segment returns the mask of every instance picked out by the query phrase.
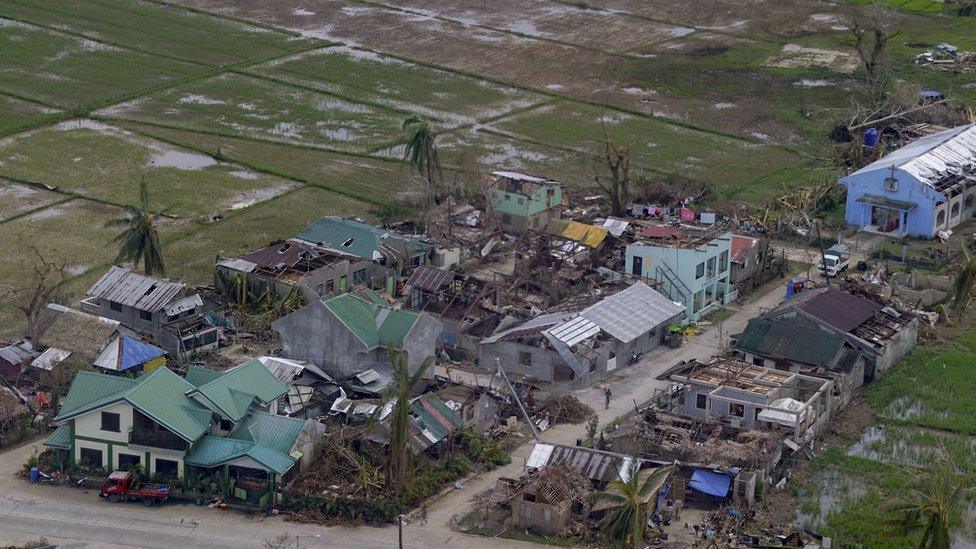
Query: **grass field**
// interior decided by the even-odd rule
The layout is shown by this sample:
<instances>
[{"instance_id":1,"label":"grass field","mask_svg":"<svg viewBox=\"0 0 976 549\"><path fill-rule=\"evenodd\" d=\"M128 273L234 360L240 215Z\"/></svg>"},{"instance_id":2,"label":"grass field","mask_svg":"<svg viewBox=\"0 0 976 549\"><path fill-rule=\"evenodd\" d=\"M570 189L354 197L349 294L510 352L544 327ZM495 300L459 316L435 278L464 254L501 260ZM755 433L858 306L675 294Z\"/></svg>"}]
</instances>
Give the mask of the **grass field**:
<instances>
[{"instance_id":1,"label":"grass field","mask_svg":"<svg viewBox=\"0 0 976 549\"><path fill-rule=\"evenodd\" d=\"M651 177L671 173L710 185L712 204L761 206L786 188L833 178L822 137L856 91L859 75L843 72L843 60L849 57L847 24L867 10L859 4L799 4L788 10L762 0L723 1L714 9L657 0L589 0L585 3L561 2L403 0L393 5L352 0L307 3L300 0L11 0L0 3L0 230L6 246L24 235L53 254L69 248L70 263L100 269L113 259L102 224L121 205L133 202L140 179L148 182L154 203L177 216L164 224L165 251L171 277L207 282L213 257L291 235L300 225L328 212L366 215L379 204L399 204L418 191L417 176L399 158L400 124L412 112L428 117L438 130L446 177L476 179L493 170L516 169L559 179L588 193L605 121L609 137L632 148L634 171ZM904 32L892 47L895 73L902 78L976 101L970 76L931 71L910 62L924 48L944 40L966 49L976 49L972 21L933 11L921 0L898 4L892 17ZM791 45L836 51L837 64L768 66ZM71 283L74 298L98 274L88 270ZM9 307L0 304L0 332L12 333ZM0 282L18 282L21 271L0 267Z\"/></svg>"},{"instance_id":2,"label":"grass field","mask_svg":"<svg viewBox=\"0 0 976 549\"><path fill-rule=\"evenodd\" d=\"M968 487L976 483L976 445L972 396L976 386L970 371L976 347L972 332L963 332L958 339L938 348L921 347L867 389L864 396L878 419L878 424L867 429L847 446L830 446L826 453L812 463L813 479L800 490L799 521L801 525L817 527L841 546L884 547L918 547L918 538L900 535L893 522L897 517L890 505L911 491L923 487L923 471L937 465L943 452L950 455L959 472L968 479ZM968 491L962 513L952 518L958 529L956 543L973 544L976 539L976 495Z\"/></svg>"}]
</instances>

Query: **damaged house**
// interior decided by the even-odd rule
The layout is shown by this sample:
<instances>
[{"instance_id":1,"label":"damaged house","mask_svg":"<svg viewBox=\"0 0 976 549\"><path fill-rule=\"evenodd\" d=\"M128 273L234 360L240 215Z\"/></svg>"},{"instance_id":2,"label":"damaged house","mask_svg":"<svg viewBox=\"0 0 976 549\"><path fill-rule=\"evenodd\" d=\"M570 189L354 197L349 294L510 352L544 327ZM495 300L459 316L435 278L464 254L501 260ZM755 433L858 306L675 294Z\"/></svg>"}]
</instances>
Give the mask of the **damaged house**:
<instances>
[{"instance_id":1,"label":"damaged house","mask_svg":"<svg viewBox=\"0 0 976 549\"><path fill-rule=\"evenodd\" d=\"M498 360L506 372L549 382L567 382L576 387L585 386L618 368L629 365L636 356L652 350L664 341L668 325L681 322L685 309L640 281L577 312L544 314L518 325L506 327L480 342L479 361L482 368L493 369Z\"/></svg>"},{"instance_id":2,"label":"damaged house","mask_svg":"<svg viewBox=\"0 0 976 549\"><path fill-rule=\"evenodd\" d=\"M87 297L81 304L83 311L118 321L128 328L149 338L173 357L185 358L195 353L215 349L218 345L218 328L210 324L204 317L204 303L199 294L191 292L185 284L138 274L125 267L113 266L88 290Z\"/></svg>"},{"instance_id":3,"label":"damaged house","mask_svg":"<svg viewBox=\"0 0 976 549\"><path fill-rule=\"evenodd\" d=\"M818 336L815 341L789 341L796 348L786 357L787 341L777 345L773 336L768 343L750 333L746 339L739 337L734 345L747 355L747 360L756 364L761 359L763 365L794 369L792 364L802 364L814 361L831 369L858 371L857 359L845 350L852 349L863 358L863 381L852 380L857 386L881 376L888 369L916 346L918 329L918 318L908 312L900 311L868 297L830 288L803 292L758 318L776 322L777 330L784 332L786 323L796 326L808 337ZM844 356L813 358L810 353L827 353L837 347L835 340L824 339L823 332L833 333L845 339ZM791 362L790 357L797 354L804 355ZM804 350L809 345L815 346L815 350ZM814 324L820 331L813 331Z\"/></svg>"},{"instance_id":4,"label":"damaged house","mask_svg":"<svg viewBox=\"0 0 976 549\"><path fill-rule=\"evenodd\" d=\"M830 420L831 412L837 408L833 401L832 380L798 373L786 372L752 365L733 358L714 358L704 363L694 360L680 362L659 375L657 379L669 381L676 389L676 398L670 402L670 412L698 418L705 418L737 427L767 429L789 428L795 442L815 436Z\"/></svg>"},{"instance_id":5,"label":"damaged house","mask_svg":"<svg viewBox=\"0 0 976 549\"><path fill-rule=\"evenodd\" d=\"M889 153L876 161L839 180L847 189L845 222L865 231L895 237L933 238L941 231L948 230L971 218L976 208L976 124L969 124L925 136Z\"/></svg>"},{"instance_id":6,"label":"damaged house","mask_svg":"<svg viewBox=\"0 0 976 549\"><path fill-rule=\"evenodd\" d=\"M316 299L303 308L274 321L271 326L281 336L285 358L311 362L336 379L345 379L365 371L378 364L389 364L389 350L404 351L410 371L414 372L425 359L435 354L438 339L443 331L443 324L428 313L397 309L376 292L363 288L359 290L326 299Z\"/></svg>"},{"instance_id":7,"label":"damaged house","mask_svg":"<svg viewBox=\"0 0 976 549\"><path fill-rule=\"evenodd\" d=\"M31 363L32 368L49 371L70 356L74 356L86 363L91 364L112 341L124 334L132 334L118 321L83 312L56 304L49 304L40 314L36 327L36 340L33 344L34 349L43 350Z\"/></svg>"},{"instance_id":8,"label":"damaged house","mask_svg":"<svg viewBox=\"0 0 976 549\"><path fill-rule=\"evenodd\" d=\"M638 241L627 245L625 253L627 274L649 282L672 299L685 305L687 317L690 321L696 321L711 311L735 299L735 291L730 282L732 232L719 233L680 226L649 226L640 231Z\"/></svg>"},{"instance_id":9,"label":"damaged house","mask_svg":"<svg viewBox=\"0 0 976 549\"><path fill-rule=\"evenodd\" d=\"M407 235L352 219L336 217L323 217L305 228L298 236L298 240L320 248L324 248L390 267L399 274L406 270L429 264L434 260L435 246L423 235Z\"/></svg>"},{"instance_id":10,"label":"damaged house","mask_svg":"<svg viewBox=\"0 0 976 549\"><path fill-rule=\"evenodd\" d=\"M473 354L477 353L479 340L493 332L502 316L497 312L500 302L499 292L496 286L476 278L427 266L423 266L416 269L404 285L403 292L407 305L412 309L428 313L442 323L444 329L440 335L440 343L449 348L462 349Z\"/></svg>"},{"instance_id":11,"label":"damaged house","mask_svg":"<svg viewBox=\"0 0 976 549\"><path fill-rule=\"evenodd\" d=\"M417 455L427 452L437 455L441 447L440 443L446 439L449 435L462 427L463 421L456 411L451 408L435 394L427 393L411 400L410 406L407 442L412 452ZM391 434L389 425L392 411L392 403L388 403L380 413L380 421L367 433L366 438L372 442L383 445L389 444ZM373 405L369 410L369 414L373 414L377 406Z\"/></svg>"},{"instance_id":12,"label":"damaged house","mask_svg":"<svg viewBox=\"0 0 976 549\"><path fill-rule=\"evenodd\" d=\"M241 292L240 284L244 283L249 293L256 297L269 294L276 299L285 299L296 287L302 289L304 295L311 297L330 297L347 291L352 288L365 286L378 291L385 291L392 295L395 289L395 278L392 270L374 261L334 250L317 246L295 239L272 242L267 246L247 253L238 258L218 259L215 268L215 287L223 294L236 300Z\"/></svg>"},{"instance_id":13,"label":"damaged house","mask_svg":"<svg viewBox=\"0 0 976 549\"><path fill-rule=\"evenodd\" d=\"M489 190L488 200L500 228L510 233L523 233L530 229L541 230L546 228L550 219L558 218L563 202L562 186L558 182L515 172L498 171L491 173L494 179Z\"/></svg>"}]
</instances>

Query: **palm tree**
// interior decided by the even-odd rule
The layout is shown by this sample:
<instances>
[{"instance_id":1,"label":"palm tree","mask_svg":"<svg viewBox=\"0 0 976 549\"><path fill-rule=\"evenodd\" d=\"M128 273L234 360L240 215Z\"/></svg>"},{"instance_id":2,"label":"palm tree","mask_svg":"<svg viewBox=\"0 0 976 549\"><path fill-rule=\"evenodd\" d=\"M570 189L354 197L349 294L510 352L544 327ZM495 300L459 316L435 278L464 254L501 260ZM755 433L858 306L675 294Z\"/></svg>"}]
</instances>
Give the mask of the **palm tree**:
<instances>
[{"instance_id":1,"label":"palm tree","mask_svg":"<svg viewBox=\"0 0 976 549\"><path fill-rule=\"evenodd\" d=\"M976 289L976 257L972 256L964 243L961 248L966 260L964 264L957 274L954 281L952 292L952 307L958 318L960 318L971 299L973 290Z\"/></svg>"},{"instance_id":2,"label":"palm tree","mask_svg":"<svg viewBox=\"0 0 976 549\"><path fill-rule=\"evenodd\" d=\"M608 538L616 543L620 547L624 547L629 540L635 549L644 546L643 538L644 530L651 507L651 501L675 466L670 465L640 472L637 458L631 458L627 471L627 480L615 480L609 483L605 491L590 494L589 499L595 502L602 502L609 511L604 521L607 527L605 531Z\"/></svg>"},{"instance_id":3,"label":"palm tree","mask_svg":"<svg viewBox=\"0 0 976 549\"><path fill-rule=\"evenodd\" d=\"M411 395L414 388L434 361L434 357L426 358L414 373L409 373L406 352L390 349L389 358L394 370L394 383L383 392L380 405L368 421L371 428L380 418L381 411L392 402L389 426L390 437L387 485L391 492L398 492L407 476L409 456L408 437Z\"/></svg>"},{"instance_id":4,"label":"palm tree","mask_svg":"<svg viewBox=\"0 0 976 549\"><path fill-rule=\"evenodd\" d=\"M416 115L411 115L402 122L402 142L405 146L404 159L416 168L419 174L426 178L431 194L435 193L438 188L437 175L441 172L437 156L436 137L436 132L428 121Z\"/></svg>"},{"instance_id":5,"label":"palm tree","mask_svg":"<svg viewBox=\"0 0 976 549\"><path fill-rule=\"evenodd\" d=\"M906 500L895 504L894 508L898 515L895 524L903 535L921 534L918 545L919 549L950 549L952 542L952 522L960 513L963 499L964 479L957 471L954 461L945 453L939 470L931 472L926 476L923 489L914 489Z\"/></svg>"},{"instance_id":6,"label":"palm tree","mask_svg":"<svg viewBox=\"0 0 976 549\"><path fill-rule=\"evenodd\" d=\"M150 210L148 191L144 179L140 184L140 199L138 207L130 205L124 207L123 217L107 221L106 227L123 227L122 231L109 242L120 244L119 253L114 261L118 263L131 260L135 268L142 260L145 274L150 276L156 274L165 274L165 268L156 225L164 212L154 213Z\"/></svg>"}]
</instances>

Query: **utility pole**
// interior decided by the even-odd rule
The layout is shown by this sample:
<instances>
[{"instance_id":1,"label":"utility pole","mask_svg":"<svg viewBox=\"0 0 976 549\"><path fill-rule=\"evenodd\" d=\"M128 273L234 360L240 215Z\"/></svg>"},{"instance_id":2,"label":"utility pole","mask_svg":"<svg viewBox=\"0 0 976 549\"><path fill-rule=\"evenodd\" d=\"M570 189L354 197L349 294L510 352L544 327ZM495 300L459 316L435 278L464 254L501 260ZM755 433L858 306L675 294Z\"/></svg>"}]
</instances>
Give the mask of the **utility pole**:
<instances>
[{"instance_id":1,"label":"utility pole","mask_svg":"<svg viewBox=\"0 0 976 549\"><path fill-rule=\"evenodd\" d=\"M399 549L403 549L403 523L404 515L400 514L397 518L398 518L398 543Z\"/></svg>"},{"instance_id":2,"label":"utility pole","mask_svg":"<svg viewBox=\"0 0 976 549\"><path fill-rule=\"evenodd\" d=\"M534 438L538 442L541 440L538 432L528 413L507 376L502 368L500 357L496 357L496 366L500 376L502 377L507 384L512 395L523 415L526 422L530 428Z\"/></svg>"}]
</instances>

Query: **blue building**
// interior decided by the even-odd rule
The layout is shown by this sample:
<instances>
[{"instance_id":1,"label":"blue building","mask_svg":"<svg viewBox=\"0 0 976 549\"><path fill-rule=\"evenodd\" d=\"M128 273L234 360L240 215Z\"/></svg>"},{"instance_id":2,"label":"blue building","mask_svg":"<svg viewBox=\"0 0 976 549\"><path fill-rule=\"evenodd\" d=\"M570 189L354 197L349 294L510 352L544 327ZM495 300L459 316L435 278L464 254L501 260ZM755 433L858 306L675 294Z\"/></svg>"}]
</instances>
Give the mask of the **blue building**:
<instances>
[{"instance_id":1,"label":"blue building","mask_svg":"<svg viewBox=\"0 0 976 549\"><path fill-rule=\"evenodd\" d=\"M928 135L890 153L839 181L847 187L846 220L848 224L857 226L868 232L897 237L907 236L932 239L939 231L949 229L972 217L976 200L976 125L971 124Z\"/></svg>"},{"instance_id":2,"label":"blue building","mask_svg":"<svg viewBox=\"0 0 976 549\"><path fill-rule=\"evenodd\" d=\"M646 280L671 299L685 305L687 318L695 322L702 316L735 298L735 291L730 285L731 232L720 233L702 231L683 227L651 226L639 233L640 240L626 246L626 268L629 275Z\"/></svg>"}]
</instances>

